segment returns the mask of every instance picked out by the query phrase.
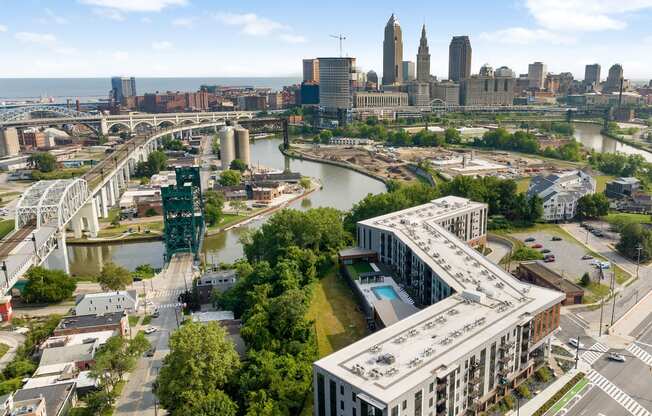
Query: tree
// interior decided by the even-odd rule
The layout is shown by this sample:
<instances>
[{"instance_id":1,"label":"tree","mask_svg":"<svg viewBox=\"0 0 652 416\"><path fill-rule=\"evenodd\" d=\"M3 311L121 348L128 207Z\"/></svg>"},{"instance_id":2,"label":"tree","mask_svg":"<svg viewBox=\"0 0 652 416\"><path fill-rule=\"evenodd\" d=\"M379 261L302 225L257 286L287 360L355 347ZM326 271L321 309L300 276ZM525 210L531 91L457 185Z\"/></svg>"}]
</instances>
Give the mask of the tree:
<instances>
[{"instance_id":1,"label":"tree","mask_svg":"<svg viewBox=\"0 0 652 416\"><path fill-rule=\"evenodd\" d=\"M588 272L585 272L582 276L580 280L580 285L584 287L587 287L590 283L591 281L590 276Z\"/></svg>"},{"instance_id":2,"label":"tree","mask_svg":"<svg viewBox=\"0 0 652 416\"><path fill-rule=\"evenodd\" d=\"M637 261L639 256L639 246L640 248L640 261L645 262L652 258L652 231L644 227L639 223L631 223L624 226L620 234L620 240L616 246L619 252L632 260Z\"/></svg>"},{"instance_id":3,"label":"tree","mask_svg":"<svg viewBox=\"0 0 652 416\"><path fill-rule=\"evenodd\" d=\"M213 191L207 191L204 195L204 214L206 222L209 226L214 226L219 223L222 216L222 212L224 204L224 198L223 194Z\"/></svg>"},{"instance_id":4,"label":"tree","mask_svg":"<svg viewBox=\"0 0 652 416\"><path fill-rule=\"evenodd\" d=\"M28 164L33 167L37 169L41 172L45 173L54 171L56 167L56 157L48 152L38 152L29 156L28 160Z\"/></svg>"},{"instance_id":5,"label":"tree","mask_svg":"<svg viewBox=\"0 0 652 416\"><path fill-rule=\"evenodd\" d=\"M243 211L247 209L247 205L245 201L239 200L234 200L234 201L229 202L231 209L235 210L237 215L239 215L241 211Z\"/></svg>"},{"instance_id":6,"label":"tree","mask_svg":"<svg viewBox=\"0 0 652 416\"><path fill-rule=\"evenodd\" d=\"M332 132L329 130L322 130L319 135L319 139L322 144L328 144L333 136L333 132Z\"/></svg>"},{"instance_id":7,"label":"tree","mask_svg":"<svg viewBox=\"0 0 652 416\"><path fill-rule=\"evenodd\" d=\"M308 189L311 187L312 181L310 178L306 177L302 177L299 182L300 186L304 189Z\"/></svg>"},{"instance_id":8,"label":"tree","mask_svg":"<svg viewBox=\"0 0 652 416\"><path fill-rule=\"evenodd\" d=\"M155 272L153 268L150 264L142 264L138 266L137 266L132 274L132 275L135 279L136 277L141 279L154 277L155 273Z\"/></svg>"},{"instance_id":9,"label":"tree","mask_svg":"<svg viewBox=\"0 0 652 416\"><path fill-rule=\"evenodd\" d=\"M155 151L149 154L147 162L149 169L150 176L154 175L167 168L167 157L164 152L159 151Z\"/></svg>"},{"instance_id":10,"label":"tree","mask_svg":"<svg viewBox=\"0 0 652 416\"><path fill-rule=\"evenodd\" d=\"M76 281L70 278L68 274L61 270L50 270L37 266L29 269L26 275L27 279L27 283L22 293L23 300L27 303L51 303L60 302L71 297L76 287Z\"/></svg>"},{"instance_id":11,"label":"tree","mask_svg":"<svg viewBox=\"0 0 652 416\"><path fill-rule=\"evenodd\" d=\"M461 143L462 138L461 134L457 129L448 127L445 131L444 134L445 142L449 144L457 144Z\"/></svg>"},{"instance_id":12,"label":"tree","mask_svg":"<svg viewBox=\"0 0 652 416\"><path fill-rule=\"evenodd\" d=\"M243 172L247 169L247 165L242 160L238 159L234 159L230 164L230 169L236 171Z\"/></svg>"},{"instance_id":13,"label":"tree","mask_svg":"<svg viewBox=\"0 0 652 416\"><path fill-rule=\"evenodd\" d=\"M224 170L220 176L219 181L220 185L225 186L235 186L241 184L241 172L234 170Z\"/></svg>"},{"instance_id":14,"label":"tree","mask_svg":"<svg viewBox=\"0 0 652 416\"><path fill-rule=\"evenodd\" d=\"M226 331L216 322L205 324L191 322L182 326L169 337L170 352L165 358L158 377L158 385L155 392L163 407L174 414L182 414L174 412L182 407L188 393L197 396L207 395L218 390L222 390L237 372L240 366L239 358L232 343L227 337Z\"/></svg>"},{"instance_id":15,"label":"tree","mask_svg":"<svg viewBox=\"0 0 652 416\"><path fill-rule=\"evenodd\" d=\"M97 279L98 282L103 290L112 290L110 291L124 290L127 286L133 282L132 274L126 269L111 262L104 265Z\"/></svg>"},{"instance_id":16,"label":"tree","mask_svg":"<svg viewBox=\"0 0 652 416\"><path fill-rule=\"evenodd\" d=\"M588 194L583 196L578 200L577 207L577 215L581 218L595 218L606 215L608 214L609 206L609 202L606 196L600 192L595 194Z\"/></svg>"},{"instance_id":17,"label":"tree","mask_svg":"<svg viewBox=\"0 0 652 416\"><path fill-rule=\"evenodd\" d=\"M227 394L220 390L216 390L208 393L190 391L182 393L183 401L171 414L173 416L184 416L188 415L199 416L235 416L237 412L238 407Z\"/></svg>"}]
</instances>

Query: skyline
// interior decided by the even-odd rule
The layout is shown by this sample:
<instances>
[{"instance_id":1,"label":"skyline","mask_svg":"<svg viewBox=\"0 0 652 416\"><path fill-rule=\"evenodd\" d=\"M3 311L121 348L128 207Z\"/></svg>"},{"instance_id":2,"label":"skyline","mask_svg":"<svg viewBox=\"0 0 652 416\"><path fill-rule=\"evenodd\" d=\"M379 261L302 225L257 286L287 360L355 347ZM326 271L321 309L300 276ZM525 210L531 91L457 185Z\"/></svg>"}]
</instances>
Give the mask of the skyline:
<instances>
[{"instance_id":1,"label":"skyline","mask_svg":"<svg viewBox=\"0 0 652 416\"><path fill-rule=\"evenodd\" d=\"M454 5L423 5L418 8L394 5L386 1L375 2L373 7L359 6L356 13L349 12L353 6L338 0L327 5L314 5L310 10L298 9L292 5L271 5L257 0L238 7L222 7L203 0L79 0L56 3L33 0L21 3L11 2L4 6L0 24L0 40L4 46L5 65L0 71L0 77L107 77L113 75L132 75L138 77L286 77L300 77L302 58L339 55L337 42L328 35L342 33L347 37L344 46L345 55L355 57L362 70L375 70L381 77L383 29L392 12L396 14L403 31L403 59L415 62L422 24L426 24L431 56L431 73L445 79L448 71L448 45L453 35L470 35L473 51L472 73L476 73L485 62L496 68L506 64L518 74L527 72L527 64L536 61L544 61L552 73L571 71L576 78L584 78L584 65L598 62L605 71L615 62L623 65L626 78L646 81L652 78L652 35L643 24L652 17L652 0L578 0L567 2L556 0L503 0L490 5L481 3L461 10Z\"/></svg>"}]
</instances>

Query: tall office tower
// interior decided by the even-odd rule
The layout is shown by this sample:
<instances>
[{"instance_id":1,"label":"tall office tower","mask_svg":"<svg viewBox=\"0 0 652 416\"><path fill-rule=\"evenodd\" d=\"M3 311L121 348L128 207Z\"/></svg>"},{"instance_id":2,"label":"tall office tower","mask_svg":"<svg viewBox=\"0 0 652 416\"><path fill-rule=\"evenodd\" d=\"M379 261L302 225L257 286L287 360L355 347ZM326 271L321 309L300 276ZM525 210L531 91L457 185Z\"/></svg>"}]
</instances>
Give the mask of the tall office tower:
<instances>
[{"instance_id":1,"label":"tall office tower","mask_svg":"<svg viewBox=\"0 0 652 416\"><path fill-rule=\"evenodd\" d=\"M344 57L338 58L319 58L319 71L320 75L319 98L320 106L324 107L327 111L332 111L340 109L348 109L352 108L353 79L353 75L355 71L355 58Z\"/></svg>"},{"instance_id":2,"label":"tall office tower","mask_svg":"<svg viewBox=\"0 0 652 416\"><path fill-rule=\"evenodd\" d=\"M467 36L456 36L453 37L449 47L449 80L458 82L469 77L471 73L472 50L469 37Z\"/></svg>"},{"instance_id":3,"label":"tall office tower","mask_svg":"<svg viewBox=\"0 0 652 416\"><path fill-rule=\"evenodd\" d=\"M601 68L600 64L596 64L586 65L585 70L584 83L588 85L595 85L600 83Z\"/></svg>"},{"instance_id":4,"label":"tall office tower","mask_svg":"<svg viewBox=\"0 0 652 416\"><path fill-rule=\"evenodd\" d=\"M303 59L303 82L314 82L319 83L319 63L318 59Z\"/></svg>"},{"instance_id":5,"label":"tall office tower","mask_svg":"<svg viewBox=\"0 0 652 416\"><path fill-rule=\"evenodd\" d=\"M403 61L402 64L402 69L403 75L402 82L406 82L413 81L416 79L416 72L415 63L411 61Z\"/></svg>"},{"instance_id":6,"label":"tall office tower","mask_svg":"<svg viewBox=\"0 0 652 416\"><path fill-rule=\"evenodd\" d=\"M385 28L383 47L383 72L382 85L390 85L400 83L403 78L402 64L403 60L403 52L402 33L400 25L394 14L392 14Z\"/></svg>"},{"instance_id":7,"label":"tall office tower","mask_svg":"<svg viewBox=\"0 0 652 416\"><path fill-rule=\"evenodd\" d=\"M122 103L126 97L132 97L137 95L136 88L136 82L134 77L111 77L111 84L112 88L111 92L113 100L118 103Z\"/></svg>"},{"instance_id":8,"label":"tall office tower","mask_svg":"<svg viewBox=\"0 0 652 416\"><path fill-rule=\"evenodd\" d=\"M547 67L544 63L540 62L535 62L528 65L528 70L529 88L543 89L546 76L547 76Z\"/></svg>"},{"instance_id":9,"label":"tall office tower","mask_svg":"<svg viewBox=\"0 0 652 416\"><path fill-rule=\"evenodd\" d=\"M417 59L417 73L416 77L419 82L430 82L430 58L428 42L427 40L425 23L422 28L420 43L418 50Z\"/></svg>"},{"instance_id":10,"label":"tall office tower","mask_svg":"<svg viewBox=\"0 0 652 416\"><path fill-rule=\"evenodd\" d=\"M606 93L619 92L620 88L621 79L623 79L624 72L623 71L623 67L619 64L615 64L610 67L607 79L604 87L603 88L603 92Z\"/></svg>"}]
</instances>

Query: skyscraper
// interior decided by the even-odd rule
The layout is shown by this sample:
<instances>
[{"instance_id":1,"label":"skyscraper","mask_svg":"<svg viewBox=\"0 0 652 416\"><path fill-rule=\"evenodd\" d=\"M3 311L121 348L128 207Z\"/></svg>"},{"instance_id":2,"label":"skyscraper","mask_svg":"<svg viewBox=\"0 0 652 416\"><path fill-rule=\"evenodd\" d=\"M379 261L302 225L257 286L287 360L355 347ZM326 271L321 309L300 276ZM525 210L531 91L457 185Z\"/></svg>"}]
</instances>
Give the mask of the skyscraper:
<instances>
[{"instance_id":1,"label":"skyscraper","mask_svg":"<svg viewBox=\"0 0 652 416\"><path fill-rule=\"evenodd\" d=\"M126 97L132 97L137 95L135 77L111 77L111 84L112 88L111 93L113 100L117 103L122 103Z\"/></svg>"},{"instance_id":2,"label":"skyscraper","mask_svg":"<svg viewBox=\"0 0 652 416\"><path fill-rule=\"evenodd\" d=\"M621 80L624 76L623 67L619 64L615 64L610 67L608 75L603 91L605 93L609 93L616 92L620 90L620 86Z\"/></svg>"},{"instance_id":3,"label":"skyscraper","mask_svg":"<svg viewBox=\"0 0 652 416\"><path fill-rule=\"evenodd\" d=\"M390 85L400 83L403 78L403 67L402 69L403 55L402 30L398 21L394 14L392 14L385 28L383 47L383 76L382 81L383 85Z\"/></svg>"},{"instance_id":4,"label":"skyscraper","mask_svg":"<svg viewBox=\"0 0 652 416\"><path fill-rule=\"evenodd\" d=\"M303 82L314 82L319 83L319 64L318 59L303 59Z\"/></svg>"},{"instance_id":5,"label":"skyscraper","mask_svg":"<svg viewBox=\"0 0 652 416\"><path fill-rule=\"evenodd\" d=\"M422 82L430 82L430 58L428 40L427 42L425 23L422 28L420 43L418 50L417 59L417 81Z\"/></svg>"},{"instance_id":6,"label":"skyscraper","mask_svg":"<svg viewBox=\"0 0 652 416\"><path fill-rule=\"evenodd\" d=\"M319 58L320 85L319 88L319 100L320 106L324 107L327 111L335 111L339 109L352 109L353 77L355 69L355 58L342 57L340 58Z\"/></svg>"},{"instance_id":7,"label":"skyscraper","mask_svg":"<svg viewBox=\"0 0 652 416\"><path fill-rule=\"evenodd\" d=\"M467 36L456 36L453 37L449 47L449 80L458 82L469 77L471 73L472 50L469 37Z\"/></svg>"},{"instance_id":8,"label":"skyscraper","mask_svg":"<svg viewBox=\"0 0 652 416\"><path fill-rule=\"evenodd\" d=\"M533 88L541 90L544 88L544 84L547 73L547 67L544 63L540 62L535 62L528 65L528 70L529 88Z\"/></svg>"},{"instance_id":9,"label":"skyscraper","mask_svg":"<svg viewBox=\"0 0 652 416\"><path fill-rule=\"evenodd\" d=\"M415 63L411 61L403 61L402 64L403 77L402 80L405 84L405 82L414 81L416 78Z\"/></svg>"},{"instance_id":10,"label":"skyscraper","mask_svg":"<svg viewBox=\"0 0 652 416\"><path fill-rule=\"evenodd\" d=\"M599 84L601 77L601 68L600 64L596 64L586 65L585 70L584 83L588 85L592 85Z\"/></svg>"}]
</instances>

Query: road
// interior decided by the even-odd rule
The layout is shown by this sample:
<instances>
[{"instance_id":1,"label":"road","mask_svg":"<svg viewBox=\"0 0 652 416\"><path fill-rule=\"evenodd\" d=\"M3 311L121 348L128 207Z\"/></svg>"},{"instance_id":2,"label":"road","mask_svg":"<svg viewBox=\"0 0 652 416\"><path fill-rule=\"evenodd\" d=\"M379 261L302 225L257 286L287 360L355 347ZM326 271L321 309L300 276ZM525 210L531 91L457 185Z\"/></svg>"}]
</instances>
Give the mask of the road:
<instances>
[{"instance_id":1,"label":"road","mask_svg":"<svg viewBox=\"0 0 652 416\"><path fill-rule=\"evenodd\" d=\"M192 256L188 255L180 261L172 261L166 271L143 286L148 289L147 296L159 310L160 316L152 321L151 326L157 328L156 332L148 336L149 340L156 349L153 357L140 357L136 368L130 375L121 395L116 404L115 415L132 416L145 416L156 415L156 398L152 391L153 384L160 370L164 358L169 352L168 342L170 335L178 326L177 319L181 319L182 315L178 308L178 295L183 292L186 285L191 283L191 276L185 275L184 271L188 271L188 263L192 264ZM150 305L147 312L151 312ZM155 288L152 292L151 287Z\"/></svg>"}]
</instances>

